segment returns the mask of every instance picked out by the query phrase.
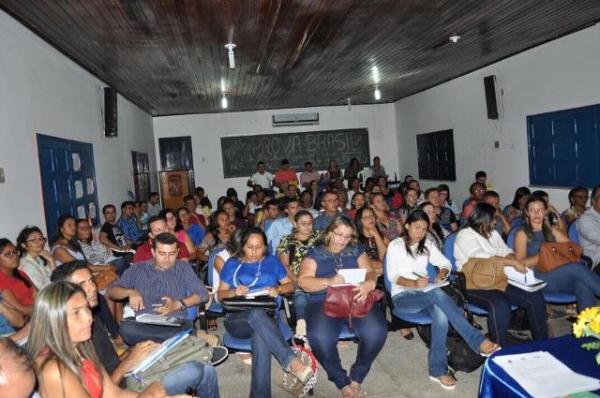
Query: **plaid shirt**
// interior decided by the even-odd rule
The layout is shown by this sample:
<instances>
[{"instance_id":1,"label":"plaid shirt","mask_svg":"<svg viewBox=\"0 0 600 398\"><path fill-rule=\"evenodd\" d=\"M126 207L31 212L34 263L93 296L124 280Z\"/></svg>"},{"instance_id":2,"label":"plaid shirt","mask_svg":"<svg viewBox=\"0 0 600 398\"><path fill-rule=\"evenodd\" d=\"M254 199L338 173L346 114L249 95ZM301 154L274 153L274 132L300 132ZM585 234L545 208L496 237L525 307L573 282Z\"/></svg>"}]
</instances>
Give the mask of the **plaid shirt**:
<instances>
[{"instance_id":1,"label":"plaid shirt","mask_svg":"<svg viewBox=\"0 0 600 398\"><path fill-rule=\"evenodd\" d=\"M120 217L117 224L123 233L124 237L131 242L135 242L139 240L140 236L140 232L137 225L135 218L124 219L123 217Z\"/></svg>"}]
</instances>

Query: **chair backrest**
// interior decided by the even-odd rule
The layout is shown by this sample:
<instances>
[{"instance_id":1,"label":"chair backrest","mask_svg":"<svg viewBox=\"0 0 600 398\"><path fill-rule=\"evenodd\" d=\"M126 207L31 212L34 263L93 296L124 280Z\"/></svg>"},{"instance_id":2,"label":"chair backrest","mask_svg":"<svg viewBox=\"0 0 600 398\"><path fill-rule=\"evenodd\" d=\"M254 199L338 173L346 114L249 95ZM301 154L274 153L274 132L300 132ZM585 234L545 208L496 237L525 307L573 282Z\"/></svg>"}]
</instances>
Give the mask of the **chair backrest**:
<instances>
[{"instance_id":1,"label":"chair backrest","mask_svg":"<svg viewBox=\"0 0 600 398\"><path fill-rule=\"evenodd\" d=\"M450 261L452 267L452 271L456 271L456 266L454 254L454 245L458 231L447 236L444 243L443 252L444 256Z\"/></svg>"},{"instance_id":2,"label":"chair backrest","mask_svg":"<svg viewBox=\"0 0 600 398\"><path fill-rule=\"evenodd\" d=\"M517 227L513 227L509 233L506 240L507 246L513 250L515 249L515 241L516 233L522 228L519 226Z\"/></svg>"},{"instance_id":3,"label":"chair backrest","mask_svg":"<svg viewBox=\"0 0 600 398\"><path fill-rule=\"evenodd\" d=\"M580 244L580 240L579 235L576 224L578 220L575 220L569 225L568 230L568 236L571 241L575 243Z\"/></svg>"},{"instance_id":4,"label":"chair backrest","mask_svg":"<svg viewBox=\"0 0 600 398\"><path fill-rule=\"evenodd\" d=\"M522 217L517 217L511 221L511 225L512 229L514 229L521 226L523 224L523 220Z\"/></svg>"},{"instance_id":5,"label":"chair backrest","mask_svg":"<svg viewBox=\"0 0 600 398\"><path fill-rule=\"evenodd\" d=\"M207 263L207 276L208 284L209 286L213 286L213 278L214 266L216 258L219 253L226 249L223 247L215 247L210 251Z\"/></svg>"}]
</instances>

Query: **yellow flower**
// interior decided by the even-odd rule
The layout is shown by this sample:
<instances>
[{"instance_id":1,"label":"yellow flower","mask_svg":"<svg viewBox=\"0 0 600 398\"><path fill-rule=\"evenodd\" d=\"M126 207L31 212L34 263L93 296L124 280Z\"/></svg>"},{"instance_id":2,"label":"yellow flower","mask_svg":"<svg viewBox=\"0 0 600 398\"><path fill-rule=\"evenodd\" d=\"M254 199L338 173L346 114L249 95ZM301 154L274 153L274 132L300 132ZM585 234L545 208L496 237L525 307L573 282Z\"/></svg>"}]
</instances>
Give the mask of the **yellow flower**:
<instances>
[{"instance_id":1,"label":"yellow flower","mask_svg":"<svg viewBox=\"0 0 600 398\"><path fill-rule=\"evenodd\" d=\"M573 324L573 332L576 338L582 338L585 325L585 324L578 321Z\"/></svg>"},{"instance_id":2,"label":"yellow flower","mask_svg":"<svg viewBox=\"0 0 600 398\"><path fill-rule=\"evenodd\" d=\"M600 307L590 307L585 309L578 315L577 320L573 325L573 332L575 337L579 338L590 334L591 333L598 335L600 335Z\"/></svg>"},{"instance_id":3,"label":"yellow flower","mask_svg":"<svg viewBox=\"0 0 600 398\"><path fill-rule=\"evenodd\" d=\"M600 316L600 307L590 307L585 309L579 314L578 319L581 320L586 323Z\"/></svg>"},{"instance_id":4,"label":"yellow flower","mask_svg":"<svg viewBox=\"0 0 600 398\"><path fill-rule=\"evenodd\" d=\"M596 318L592 320L589 324L589 326L592 332L596 334L600 334L600 317L596 317Z\"/></svg>"}]
</instances>

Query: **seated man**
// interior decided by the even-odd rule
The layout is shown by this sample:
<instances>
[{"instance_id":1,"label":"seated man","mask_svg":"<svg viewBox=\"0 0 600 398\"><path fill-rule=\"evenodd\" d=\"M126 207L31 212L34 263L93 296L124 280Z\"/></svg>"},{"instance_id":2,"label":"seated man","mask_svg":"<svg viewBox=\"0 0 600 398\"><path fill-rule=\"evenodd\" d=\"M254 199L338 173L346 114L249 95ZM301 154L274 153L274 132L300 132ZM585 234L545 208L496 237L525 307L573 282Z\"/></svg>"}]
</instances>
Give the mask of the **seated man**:
<instances>
[{"instance_id":1,"label":"seated man","mask_svg":"<svg viewBox=\"0 0 600 398\"><path fill-rule=\"evenodd\" d=\"M288 217L283 217L276 220L271 224L266 233L268 244L268 249L270 253L275 254L280 241L285 235L289 235L292 231L293 227L294 217L300 207L299 199L295 198L290 198L285 201L285 212Z\"/></svg>"},{"instance_id":2,"label":"seated man","mask_svg":"<svg viewBox=\"0 0 600 398\"><path fill-rule=\"evenodd\" d=\"M341 214L338 210L338 193L332 190L328 190L323 194L321 202L321 207L323 212L316 218L315 218L313 227L316 230L324 231L331 223L335 217Z\"/></svg>"},{"instance_id":3,"label":"seated man","mask_svg":"<svg viewBox=\"0 0 600 398\"><path fill-rule=\"evenodd\" d=\"M100 301L105 299L98 294L97 288L90 270L84 261L74 261L62 265L53 272L51 278L53 282L66 281L79 285L84 291L93 315L92 340L99 360L108 373L115 384L122 384L126 374L132 370L154 350L158 347L158 343L147 341L138 343L127 350L119 357L111 340L109 332L103 316L98 311ZM165 370L161 379L161 383L169 395L185 393L188 388L194 389L203 397L219 397L219 393L216 372L212 365L192 361L173 369Z\"/></svg>"},{"instance_id":4,"label":"seated man","mask_svg":"<svg viewBox=\"0 0 600 398\"><path fill-rule=\"evenodd\" d=\"M597 266L600 262L600 185L598 185L593 188L591 196L591 202L592 206L576 221L576 227L580 238L580 242L585 255L592 259L593 268L596 273L600 273L600 267Z\"/></svg>"},{"instance_id":5,"label":"seated man","mask_svg":"<svg viewBox=\"0 0 600 398\"><path fill-rule=\"evenodd\" d=\"M275 175L274 180L275 184L280 187L285 183L294 187L297 187L298 183L297 175L295 170L291 169L289 162L286 158L281 161L281 167L277 171Z\"/></svg>"},{"instance_id":6,"label":"seated man","mask_svg":"<svg viewBox=\"0 0 600 398\"><path fill-rule=\"evenodd\" d=\"M36 384L36 379L32 364L25 351L15 344L12 340L5 338L0 338L0 397L21 398L26 398L30 397Z\"/></svg>"},{"instance_id":7,"label":"seated man","mask_svg":"<svg viewBox=\"0 0 600 398\"><path fill-rule=\"evenodd\" d=\"M181 326L177 327L144 324L131 318L125 318L121 324L120 331L122 338L129 346L145 340L163 341L182 331L193 327L193 323L188 318L187 309L208 302L208 294L198 277L188 263L177 260L179 246L176 236L166 232L157 235L153 240L152 245L153 260L130 267L120 278L112 283L107 292L108 297L114 300L122 300L129 299L129 304L137 315L148 313L166 316L173 316L181 319Z\"/></svg>"},{"instance_id":8,"label":"seated man","mask_svg":"<svg viewBox=\"0 0 600 398\"><path fill-rule=\"evenodd\" d=\"M308 189L313 181L319 181L319 173L315 170L313 168L312 162L308 161L304 163L304 171L301 173L299 178L302 188Z\"/></svg>"},{"instance_id":9,"label":"seated man","mask_svg":"<svg viewBox=\"0 0 600 398\"><path fill-rule=\"evenodd\" d=\"M117 224L123 233L125 239L135 245L139 243L142 237L142 234L138 227L134 213L135 207L134 203L130 201L126 201L121 204L121 216L117 222Z\"/></svg>"},{"instance_id":10,"label":"seated man","mask_svg":"<svg viewBox=\"0 0 600 398\"><path fill-rule=\"evenodd\" d=\"M149 261L153 259L152 249L153 239L160 234L168 231L166 221L163 216L153 216L148 221L148 240L143 244L138 247L133 258L133 263ZM185 246L186 245L181 245L178 252L178 259L186 261L189 257L189 253Z\"/></svg>"}]
</instances>

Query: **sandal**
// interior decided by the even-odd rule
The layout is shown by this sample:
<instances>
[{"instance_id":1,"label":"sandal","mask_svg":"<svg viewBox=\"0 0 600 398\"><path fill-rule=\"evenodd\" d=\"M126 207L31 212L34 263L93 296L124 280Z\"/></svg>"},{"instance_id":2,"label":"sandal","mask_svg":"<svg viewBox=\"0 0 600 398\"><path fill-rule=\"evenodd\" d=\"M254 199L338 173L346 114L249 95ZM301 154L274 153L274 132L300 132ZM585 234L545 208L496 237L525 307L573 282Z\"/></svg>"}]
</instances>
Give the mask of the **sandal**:
<instances>
[{"instance_id":1,"label":"sandal","mask_svg":"<svg viewBox=\"0 0 600 398\"><path fill-rule=\"evenodd\" d=\"M216 331L218 328L218 323L216 319L208 319L208 326L207 324L208 331Z\"/></svg>"},{"instance_id":2,"label":"sandal","mask_svg":"<svg viewBox=\"0 0 600 398\"><path fill-rule=\"evenodd\" d=\"M456 379L452 376L448 374L447 375L443 375L438 377L430 376L429 375L430 380L431 380L439 384L443 388L447 390L452 390L455 388L456 384Z\"/></svg>"},{"instance_id":3,"label":"sandal","mask_svg":"<svg viewBox=\"0 0 600 398\"><path fill-rule=\"evenodd\" d=\"M501 348L498 344L494 343L489 340L483 340L485 341L481 343L479 350L479 354L483 357L488 357L500 350ZM483 350L482 347L486 342L491 344L491 348L486 351Z\"/></svg>"},{"instance_id":4,"label":"sandal","mask_svg":"<svg viewBox=\"0 0 600 398\"><path fill-rule=\"evenodd\" d=\"M413 330L407 329L400 329L400 333L403 338L407 340L412 340L414 339L414 335L412 331ZM408 333L404 333L403 335L403 331L408 331Z\"/></svg>"}]
</instances>

